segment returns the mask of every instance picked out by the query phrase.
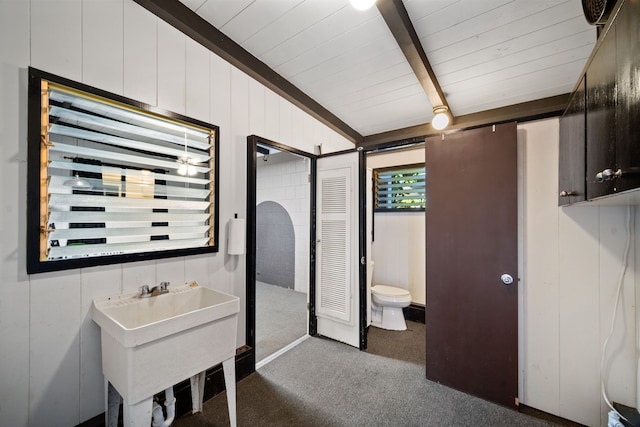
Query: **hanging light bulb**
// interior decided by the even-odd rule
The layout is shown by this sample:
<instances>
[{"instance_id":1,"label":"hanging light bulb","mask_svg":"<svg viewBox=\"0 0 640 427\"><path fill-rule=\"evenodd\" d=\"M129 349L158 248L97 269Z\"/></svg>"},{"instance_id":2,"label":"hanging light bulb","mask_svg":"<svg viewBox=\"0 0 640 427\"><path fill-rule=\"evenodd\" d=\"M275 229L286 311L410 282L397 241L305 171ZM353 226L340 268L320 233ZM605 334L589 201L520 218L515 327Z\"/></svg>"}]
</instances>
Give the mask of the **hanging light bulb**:
<instances>
[{"instance_id":1,"label":"hanging light bulb","mask_svg":"<svg viewBox=\"0 0 640 427\"><path fill-rule=\"evenodd\" d=\"M448 108L445 106L437 106L439 107L434 107L433 112L434 112L434 116L431 122L432 127L437 130L441 130L445 128L449 125L450 119L448 112Z\"/></svg>"},{"instance_id":2,"label":"hanging light bulb","mask_svg":"<svg viewBox=\"0 0 640 427\"><path fill-rule=\"evenodd\" d=\"M69 186L73 188L84 189L91 189L91 184L85 180L84 180L80 178L78 173L77 172L73 178L64 181L63 184L65 186Z\"/></svg>"},{"instance_id":3,"label":"hanging light bulb","mask_svg":"<svg viewBox=\"0 0 640 427\"><path fill-rule=\"evenodd\" d=\"M371 7L375 4L376 0L350 0L351 5L356 9L359 10L363 11L368 9Z\"/></svg>"}]
</instances>

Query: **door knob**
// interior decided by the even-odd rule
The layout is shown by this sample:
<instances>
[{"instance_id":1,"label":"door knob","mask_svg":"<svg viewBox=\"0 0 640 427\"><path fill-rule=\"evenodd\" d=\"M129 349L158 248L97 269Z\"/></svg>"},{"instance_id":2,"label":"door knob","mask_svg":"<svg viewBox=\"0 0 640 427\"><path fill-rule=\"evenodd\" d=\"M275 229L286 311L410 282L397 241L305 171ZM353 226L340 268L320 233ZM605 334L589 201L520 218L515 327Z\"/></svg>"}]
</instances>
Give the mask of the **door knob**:
<instances>
[{"instance_id":1,"label":"door knob","mask_svg":"<svg viewBox=\"0 0 640 427\"><path fill-rule=\"evenodd\" d=\"M501 275L501 281L504 283L502 284L508 285L512 284L514 280L512 276L508 274L505 274Z\"/></svg>"}]
</instances>

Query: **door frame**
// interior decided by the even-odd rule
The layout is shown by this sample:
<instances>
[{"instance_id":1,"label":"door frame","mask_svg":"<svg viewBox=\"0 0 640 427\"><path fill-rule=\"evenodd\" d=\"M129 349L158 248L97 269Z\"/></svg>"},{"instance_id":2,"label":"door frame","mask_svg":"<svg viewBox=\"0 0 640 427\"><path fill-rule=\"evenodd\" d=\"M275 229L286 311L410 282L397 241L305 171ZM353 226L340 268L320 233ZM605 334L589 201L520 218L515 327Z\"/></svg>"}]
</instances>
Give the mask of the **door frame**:
<instances>
[{"instance_id":1,"label":"door frame","mask_svg":"<svg viewBox=\"0 0 640 427\"><path fill-rule=\"evenodd\" d=\"M313 154L255 135L249 135L247 139L247 159L246 238L247 257L246 262L246 318L245 339L246 345L250 347L250 363L254 372L256 361L255 355L256 291L256 236L257 162L258 144L271 147L310 159L310 174L311 178L310 187L310 263L308 296L309 300L308 312L308 335L315 335L317 330L315 310L315 245L311 244L315 239L315 200L316 196L315 181L317 156Z\"/></svg>"},{"instance_id":2,"label":"door frame","mask_svg":"<svg viewBox=\"0 0 640 427\"><path fill-rule=\"evenodd\" d=\"M360 204L359 213L360 241L360 253L368 262L367 245L367 222L373 221L373 217L367 218L367 199L370 195L367 192L366 180L367 158L367 154L388 151L392 152L397 149L401 149L425 143L426 136L366 146L361 146L357 148L359 155L359 178ZM360 349L363 350L367 348L367 337L368 333L367 318L367 279L366 281L367 265L360 263L361 290L360 295L361 337L361 344ZM374 232L374 224L372 223L372 232Z\"/></svg>"},{"instance_id":3,"label":"door frame","mask_svg":"<svg viewBox=\"0 0 640 427\"><path fill-rule=\"evenodd\" d=\"M310 159L310 231L309 242L310 253L308 325L309 335L313 336L317 335L317 319L315 311L316 276L316 195L317 159L357 151L355 149L317 155L277 142L255 135L249 135L247 139L247 152L246 241L247 254L246 265L246 314L245 341L250 350L250 362L253 373L256 364L255 355L256 289L255 284L256 262L256 232L257 148L258 144L271 147ZM359 263L359 296L361 303L359 307L359 350L366 350L366 301L366 283L366 265ZM366 231L364 221L366 217L366 207L364 201L359 196L358 211L359 259L366 256ZM358 152L358 184L357 188L360 196L365 195L366 158L361 148Z\"/></svg>"},{"instance_id":4,"label":"door frame","mask_svg":"<svg viewBox=\"0 0 640 427\"><path fill-rule=\"evenodd\" d=\"M524 166L524 155L521 144L521 137L519 127L517 127L517 163L518 177L517 188L518 210L518 228L517 232L518 246L518 262L517 273L519 278L524 278L523 253L523 238L522 207L524 190L521 172ZM518 300L517 304L518 318L518 348L517 352L518 364L518 395L522 405L524 402L524 370L525 360L524 350L525 346L524 339L525 335L524 326L524 294L525 296L524 284L522 280L517 280L518 292ZM436 135L447 134L452 132L427 133L423 136L366 145L361 147L366 153L375 152L407 147L419 143L424 143L428 137ZM492 124L486 124L486 125L463 128L453 131L457 133L474 129L478 127L485 127L492 126ZM518 121L517 126L524 122ZM426 359L424 365L426 369Z\"/></svg>"}]
</instances>

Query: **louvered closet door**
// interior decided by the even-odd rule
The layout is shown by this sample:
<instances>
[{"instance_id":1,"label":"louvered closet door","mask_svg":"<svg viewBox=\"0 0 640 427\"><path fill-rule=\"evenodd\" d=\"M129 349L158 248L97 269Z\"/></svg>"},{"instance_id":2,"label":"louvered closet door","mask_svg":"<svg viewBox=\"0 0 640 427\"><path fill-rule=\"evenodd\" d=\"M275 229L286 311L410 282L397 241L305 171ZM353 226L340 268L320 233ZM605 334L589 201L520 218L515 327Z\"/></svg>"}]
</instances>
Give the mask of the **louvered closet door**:
<instances>
[{"instance_id":1,"label":"louvered closet door","mask_svg":"<svg viewBox=\"0 0 640 427\"><path fill-rule=\"evenodd\" d=\"M351 262L349 254L350 242L350 223L351 207L347 196L351 185L349 168L324 171L319 174L320 190L318 208L319 217L318 228L319 245L318 252L319 270L321 280L317 286L318 296L316 310L318 315L342 320L347 322L351 320L350 299L350 278Z\"/></svg>"},{"instance_id":2,"label":"louvered closet door","mask_svg":"<svg viewBox=\"0 0 640 427\"><path fill-rule=\"evenodd\" d=\"M351 153L318 159L316 233L317 239L316 276L316 312L318 319L318 334L358 347L359 342L358 291L359 280L358 273L358 239L357 214L358 210L357 177L358 153Z\"/></svg>"}]
</instances>

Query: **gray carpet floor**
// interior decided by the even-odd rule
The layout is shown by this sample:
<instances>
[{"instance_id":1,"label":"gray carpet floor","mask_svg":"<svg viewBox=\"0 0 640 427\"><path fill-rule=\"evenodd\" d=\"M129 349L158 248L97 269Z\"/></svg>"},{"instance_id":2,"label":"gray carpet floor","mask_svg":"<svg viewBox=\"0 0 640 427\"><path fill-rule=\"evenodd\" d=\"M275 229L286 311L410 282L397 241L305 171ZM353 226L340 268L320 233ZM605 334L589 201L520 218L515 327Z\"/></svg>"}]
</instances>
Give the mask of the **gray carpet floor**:
<instances>
[{"instance_id":1,"label":"gray carpet floor","mask_svg":"<svg viewBox=\"0 0 640 427\"><path fill-rule=\"evenodd\" d=\"M408 322L409 330L404 332L388 331L370 328L368 350L362 351L328 339L312 337L264 366L255 373L238 383L237 392L238 426L553 426L552 422L542 420L505 408L426 380L424 369L424 325ZM205 403L203 413L182 417L173 424L177 427L224 426L229 424L226 403L226 394L222 393Z\"/></svg>"},{"instance_id":2,"label":"gray carpet floor","mask_svg":"<svg viewBox=\"0 0 640 427\"><path fill-rule=\"evenodd\" d=\"M256 281L256 362L261 360L284 347L307 333L307 312L306 308L307 294L289 289Z\"/></svg>"}]
</instances>

